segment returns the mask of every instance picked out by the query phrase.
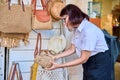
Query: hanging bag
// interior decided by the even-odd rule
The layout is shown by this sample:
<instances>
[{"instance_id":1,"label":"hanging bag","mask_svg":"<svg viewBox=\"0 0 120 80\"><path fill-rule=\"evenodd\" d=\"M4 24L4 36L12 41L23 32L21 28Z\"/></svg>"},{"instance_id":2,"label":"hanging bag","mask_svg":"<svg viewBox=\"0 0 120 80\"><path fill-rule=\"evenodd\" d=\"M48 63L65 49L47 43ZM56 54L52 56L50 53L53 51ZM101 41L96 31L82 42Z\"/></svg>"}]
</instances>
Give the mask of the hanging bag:
<instances>
[{"instance_id":1,"label":"hanging bag","mask_svg":"<svg viewBox=\"0 0 120 80\"><path fill-rule=\"evenodd\" d=\"M52 29L52 22L51 17L48 12L47 9L47 2L46 4L45 0L41 0L42 5L43 9L44 10L36 10L36 0L33 0L32 3L34 7L33 14L32 25L33 23L32 28L34 30L47 30Z\"/></svg>"},{"instance_id":2,"label":"hanging bag","mask_svg":"<svg viewBox=\"0 0 120 80\"><path fill-rule=\"evenodd\" d=\"M52 66L51 60L52 61L54 60L49 56L47 55L50 54L55 54L55 52L51 50L41 50L42 42L41 38L41 34L39 33L38 32L36 46L34 55L35 54L36 55L35 58L35 62L37 62L40 66L44 68L48 68ZM38 47L39 47L39 48L38 49Z\"/></svg>"},{"instance_id":3,"label":"hanging bag","mask_svg":"<svg viewBox=\"0 0 120 80\"><path fill-rule=\"evenodd\" d=\"M50 10L51 15L53 19L58 20L60 20L61 19L60 14L61 10L65 7L65 3L62 1L54 1Z\"/></svg>"},{"instance_id":4,"label":"hanging bag","mask_svg":"<svg viewBox=\"0 0 120 80\"><path fill-rule=\"evenodd\" d=\"M51 37L49 41L48 42L48 50L52 50L56 52L54 53L58 53L57 54L61 52L65 49L66 45L66 39L63 32L63 24L62 26L63 22L61 20L59 21L60 27L60 35Z\"/></svg>"},{"instance_id":5,"label":"hanging bag","mask_svg":"<svg viewBox=\"0 0 120 80\"><path fill-rule=\"evenodd\" d=\"M11 6L10 2L11 4L11 0L8 0L8 5L6 2L5 4L1 3L0 4L0 31L6 33L27 33L31 31L31 25L32 27L31 20L32 17L31 12L32 12L31 9L31 5L24 5L23 0L21 0L21 3L20 0L18 0L18 4L12 4Z\"/></svg>"},{"instance_id":6,"label":"hanging bag","mask_svg":"<svg viewBox=\"0 0 120 80\"><path fill-rule=\"evenodd\" d=\"M54 52L50 50L41 50L42 41L41 40L41 34L39 33L37 33L36 48L35 46L34 57L35 59L33 64L31 68L31 78L29 79L33 80L37 80L36 79L38 68L40 66L43 68L47 67L51 67L53 65L49 62L53 59L51 57L46 54L50 54L53 53L54 55Z\"/></svg>"}]
</instances>

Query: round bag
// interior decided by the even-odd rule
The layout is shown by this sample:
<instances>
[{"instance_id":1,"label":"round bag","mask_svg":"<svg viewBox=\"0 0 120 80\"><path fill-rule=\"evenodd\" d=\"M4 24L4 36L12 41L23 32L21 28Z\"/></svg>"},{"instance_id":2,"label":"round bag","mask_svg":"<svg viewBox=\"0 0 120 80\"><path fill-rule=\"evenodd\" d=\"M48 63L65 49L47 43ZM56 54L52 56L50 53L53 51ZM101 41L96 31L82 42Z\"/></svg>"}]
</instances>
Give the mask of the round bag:
<instances>
[{"instance_id":1,"label":"round bag","mask_svg":"<svg viewBox=\"0 0 120 80\"><path fill-rule=\"evenodd\" d=\"M50 55L55 54L55 52L50 50L44 50L42 51L41 52L41 53L35 57L35 62L36 62L43 68L50 68L52 65L51 61L53 61L52 57L48 56L48 54L52 54Z\"/></svg>"},{"instance_id":2,"label":"round bag","mask_svg":"<svg viewBox=\"0 0 120 80\"><path fill-rule=\"evenodd\" d=\"M51 14L54 19L59 20L61 18L60 15L61 10L65 7L65 4L64 3L60 1L55 1L57 2L54 2L52 7L51 8Z\"/></svg>"}]
</instances>

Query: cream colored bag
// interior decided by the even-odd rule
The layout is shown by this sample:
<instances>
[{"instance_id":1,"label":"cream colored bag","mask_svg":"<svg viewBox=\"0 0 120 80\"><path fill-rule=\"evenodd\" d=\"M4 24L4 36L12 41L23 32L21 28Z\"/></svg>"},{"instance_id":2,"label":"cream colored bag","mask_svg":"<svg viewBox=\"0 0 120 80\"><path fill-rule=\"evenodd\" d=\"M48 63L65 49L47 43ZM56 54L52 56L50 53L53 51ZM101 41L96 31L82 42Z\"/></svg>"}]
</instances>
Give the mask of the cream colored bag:
<instances>
[{"instance_id":1,"label":"cream colored bag","mask_svg":"<svg viewBox=\"0 0 120 80\"><path fill-rule=\"evenodd\" d=\"M63 30L62 26L63 28L62 23L60 20L60 26L61 24L60 28L61 32L61 35L57 36L55 36L51 37L49 41L48 42L48 50L52 50L56 52L54 53L58 53L64 50L66 46L66 39L64 35L63 34Z\"/></svg>"}]
</instances>

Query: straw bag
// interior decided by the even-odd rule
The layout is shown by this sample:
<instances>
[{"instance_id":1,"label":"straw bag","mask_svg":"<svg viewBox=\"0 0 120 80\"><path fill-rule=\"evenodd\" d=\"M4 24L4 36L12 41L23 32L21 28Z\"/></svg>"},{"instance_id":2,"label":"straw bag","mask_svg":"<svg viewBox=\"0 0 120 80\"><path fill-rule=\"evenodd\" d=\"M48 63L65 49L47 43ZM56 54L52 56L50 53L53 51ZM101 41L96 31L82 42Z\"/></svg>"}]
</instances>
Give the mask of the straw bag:
<instances>
[{"instance_id":1,"label":"straw bag","mask_svg":"<svg viewBox=\"0 0 120 80\"><path fill-rule=\"evenodd\" d=\"M50 54L55 54L55 52L51 50L41 50L42 43L41 39L41 35L42 34L38 33L36 45L35 52L34 54L36 55L35 58L35 62L36 62L41 66L44 68L48 68L52 66L52 64L53 63L49 62L54 60L49 56L47 55ZM39 50L38 47L38 42L40 43L39 46Z\"/></svg>"},{"instance_id":2,"label":"straw bag","mask_svg":"<svg viewBox=\"0 0 120 80\"><path fill-rule=\"evenodd\" d=\"M61 1L57 1L53 2L53 4L51 8L51 12L50 10L52 17L56 20L60 20L61 19L60 14L61 10L65 7L65 3L64 3Z\"/></svg>"},{"instance_id":3,"label":"straw bag","mask_svg":"<svg viewBox=\"0 0 120 80\"><path fill-rule=\"evenodd\" d=\"M32 24L33 22L32 29L37 30L47 30L52 29L52 22L51 17L48 12L47 9L46 3L47 4L45 1L46 0L41 0L42 6L43 6L43 10L36 10L36 0L33 0L32 4L34 5L33 15Z\"/></svg>"},{"instance_id":4,"label":"straw bag","mask_svg":"<svg viewBox=\"0 0 120 80\"><path fill-rule=\"evenodd\" d=\"M51 16L52 20L52 22L60 21L58 20L60 19L55 19L51 14L51 9L53 5L53 3L57 1L62 1L60 0L49 0L47 4L48 8L48 11Z\"/></svg>"},{"instance_id":5,"label":"straw bag","mask_svg":"<svg viewBox=\"0 0 120 80\"><path fill-rule=\"evenodd\" d=\"M19 63L12 63L9 74L8 75L8 79L6 80L23 80L23 79L20 68Z\"/></svg>"},{"instance_id":6,"label":"straw bag","mask_svg":"<svg viewBox=\"0 0 120 80\"><path fill-rule=\"evenodd\" d=\"M18 6L17 4L13 4L11 7L10 2L10 0L8 0L8 5L6 2L5 4L1 3L0 4L0 31L6 33L27 33L31 31L31 25L32 27L31 20L32 17L31 12L31 5L24 5L23 0L22 1L22 3L20 3L20 0L18 0Z\"/></svg>"},{"instance_id":7,"label":"straw bag","mask_svg":"<svg viewBox=\"0 0 120 80\"><path fill-rule=\"evenodd\" d=\"M42 46L41 41L41 35L42 34L38 33L36 43L36 45L34 53L34 59L35 57L34 62L31 68L31 80L36 80L37 72L39 66L41 66L43 68L47 67L51 67L52 65L53 64L49 62L53 59L46 54L53 53L53 51L45 50L41 50L41 44ZM39 44L38 45L38 43L39 43Z\"/></svg>"},{"instance_id":8,"label":"straw bag","mask_svg":"<svg viewBox=\"0 0 120 80\"><path fill-rule=\"evenodd\" d=\"M2 31L0 36L1 38L1 45L0 46L10 48L18 47L20 44L21 39L24 43L24 45L26 45L30 42L28 41L29 33L4 33Z\"/></svg>"}]
</instances>

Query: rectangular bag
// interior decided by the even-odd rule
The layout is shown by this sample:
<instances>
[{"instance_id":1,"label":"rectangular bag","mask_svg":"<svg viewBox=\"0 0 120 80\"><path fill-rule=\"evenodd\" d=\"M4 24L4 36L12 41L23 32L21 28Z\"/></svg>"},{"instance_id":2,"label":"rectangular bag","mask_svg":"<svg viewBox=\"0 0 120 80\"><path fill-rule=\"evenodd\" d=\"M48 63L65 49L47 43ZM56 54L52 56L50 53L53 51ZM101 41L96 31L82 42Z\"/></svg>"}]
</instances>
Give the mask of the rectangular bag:
<instances>
[{"instance_id":1,"label":"rectangular bag","mask_svg":"<svg viewBox=\"0 0 120 80\"><path fill-rule=\"evenodd\" d=\"M36 10L36 0L33 0L32 4L34 5L33 15L32 20L32 29L35 30L49 30L53 28L52 25L52 20L50 14L49 16L47 9L47 5L46 7L47 3L46 4L45 0L41 0L42 5L43 9L44 10Z\"/></svg>"},{"instance_id":2,"label":"rectangular bag","mask_svg":"<svg viewBox=\"0 0 120 80\"><path fill-rule=\"evenodd\" d=\"M18 4L14 4L10 5L10 0L8 0L8 3L0 3L0 31L6 33L27 33L31 31L32 23L32 9L31 5L24 5L23 0L20 2L20 0L18 0Z\"/></svg>"}]
</instances>

